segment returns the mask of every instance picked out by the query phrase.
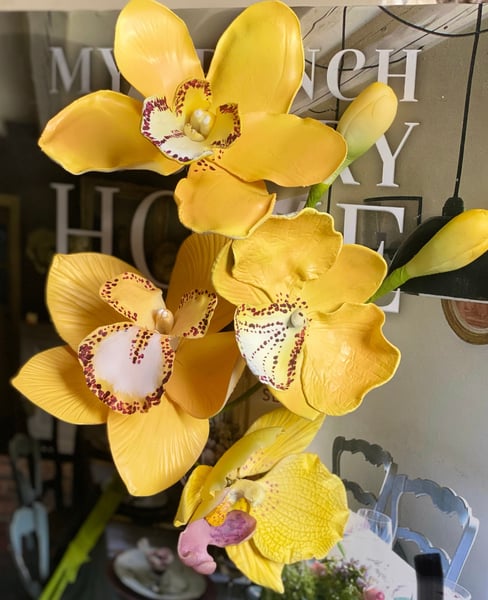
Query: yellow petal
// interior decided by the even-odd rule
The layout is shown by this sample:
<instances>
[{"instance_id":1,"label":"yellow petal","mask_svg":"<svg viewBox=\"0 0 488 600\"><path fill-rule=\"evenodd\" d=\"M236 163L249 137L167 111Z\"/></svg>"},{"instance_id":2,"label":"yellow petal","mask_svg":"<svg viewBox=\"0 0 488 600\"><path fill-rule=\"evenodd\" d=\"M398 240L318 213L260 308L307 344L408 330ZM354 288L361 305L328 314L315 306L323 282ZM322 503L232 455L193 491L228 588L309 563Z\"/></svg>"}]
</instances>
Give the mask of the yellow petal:
<instances>
[{"instance_id":1,"label":"yellow petal","mask_svg":"<svg viewBox=\"0 0 488 600\"><path fill-rule=\"evenodd\" d=\"M78 353L87 385L94 395L114 410L126 415L138 411L145 412L160 402L165 384L171 375L175 353L171 346L170 338L155 331L140 328L129 323L125 322L98 328L81 342Z\"/></svg>"},{"instance_id":2,"label":"yellow petal","mask_svg":"<svg viewBox=\"0 0 488 600\"><path fill-rule=\"evenodd\" d=\"M188 177L179 181L175 190L175 199L178 206L179 218L184 225L192 230L200 233L210 231L232 237L245 237L271 214L274 207L276 195L268 193L264 182L246 183L238 179L212 163L204 160L190 166Z\"/></svg>"},{"instance_id":3,"label":"yellow petal","mask_svg":"<svg viewBox=\"0 0 488 600\"><path fill-rule=\"evenodd\" d=\"M227 242L227 238L216 234L208 234L204 235L192 234L184 240L179 249L174 267L171 276L166 301L168 308L175 313L182 298L193 289L206 290L211 293L216 291L211 279L211 269L217 255ZM220 330L232 321L235 307L219 296L213 316L210 322L208 331L212 333Z\"/></svg>"},{"instance_id":4,"label":"yellow petal","mask_svg":"<svg viewBox=\"0 0 488 600\"><path fill-rule=\"evenodd\" d=\"M115 464L119 473L127 487L130 494L137 496L153 495L173 485L190 469L201 453L208 437L209 425L207 420L195 419L163 397L161 404L152 408L148 413L137 413L127 416L111 411L108 420L108 432L110 445Z\"/></svg>"},{"instance_id":5,"label":"yellow petal","mask_svg":"<svg viewBox=\"0 0 488 600\"><path fill-rule=\"evenodd\" d=\"M174 402L178 404L187 412L198 418L208 418L218 412L225 403L233 389L234 371L237 369L239 376L244 366L238 350L233 332L222 333L210 334L202 338L187 340L181 340L176 352L176 356L172 375L165 388L166 395Z\"/></svg>"},{"instance_id":6,"label":"yellow petal","mask_svg":"<svg viewBox=\"0 0 488 600\"><path fill-rule=\"evenodd\" d=\"M281 428L277 427L272 427L255 431L237 440L219 459L206 479L201 489L201 503L196 509L192 519L195 520L205 517L217 506L220 501L220 495L227 486L230 481L235 481L238 477L240 467L245 464L247 460L252 460L253 455L261 449L265 448L271 444L281 432Z\"/></svg>"},{"instance_id":7,"label":"yellow petal","mask_svg":"<svg viewBox=\"0 0 488 600\"><path fill-rule=\"evenodd\" d=\"M95 253L76 253L68 255L55 254L48 276L46 294L48 308L59 335L77 352L79 343L99 325L114 323L120 321L120 314L100 298L99 289L106 281L125 271L137 271L126 263L114 257Z\"/></svg>"},{"instance_id":8,"label":"yellow petal","mask_svg":"<svg viewBox=\"0 0 488 600\"><path fill-rule=\"evenodd\" d=\"M246 432L246 435L262 428L279 427L283 429L282 433L267 447L254 453L251 460L241 466L239 472L239 477L247 477L266 472L287 455L294 454L304 451L312 441L324 422L325 415L321 415L314 420L305 419L284 408L279 408L264 414L258 418Z\"/></svg>"},{"instance_id":9,"label":"yellow petal","mask_svg":"<svg viewBox=\"0 0 488 600\"><path fill-rule=\"evenodd\" d=\"M155 329L155 315L160 311L165 309L161 290L144 277L132 272L125 272L103 283L100 292L100 296L106 302L116 311L127 319L136 323L142 328Z\"/></svg>"},{"instance_id":10,"label":"yellow petal","mask_svg":"<svg viewBox=\"0 0 488 600\"><path fill-rule=\"evenodd\" d=\"M307 401L300 378L298 376L286 390L281 390L270 388L268 388L271 394L290 411L298 416L308 420L316 420L321 413L311 406ZM298 360L299 363L297 367L299 373L301 368L300 366L303 361L302 355Z\"/></svg>"},{"instance_id":11,"label":"yellow petal","mask_svg":"<svg viewBox=\"0 0 488 600\"><path fill-rule=\"evenodd\" d=\"M235 263L232 244L229 242L220 253L214 264L212 275L215 287L220 295L226 298L235 305L242 304L259 306L269 304L272 300L265 290L241 282L233 277L233 270Z\"/></svg>"},{"instance_id":12,"label":"yellow petal","mask_svg":"<svg viewBox=\"0 0 488 600\"><path fill-rule=\"evenodd\" d=\"M266 498L264 502L250 506L250 514L258 521L253 539L256 546L263 555L273 561L287 564L312 558L320 558L326 555L343 536L343 530L349 516L345 488L340 478L330 473L315 454L301 454L287 456L259 481L266 491Z\"/></svg>"},{"instance_id":13,"label":"yellow petal","mask_svg":"<svg viewBox=\"0 0 488 600\"><path fill-rule=\"evenodd\" d=\"M335 231L333 221L329 214L320 213L313 209L304 209L297 216L272 216L246 240L235 240L232 245L235 263L232 269L232 276L239 281L265 291L275 302L279 297L280 293L287 294L301 289L305 281L317 279L334 264L342 244L342 235ZM234 296L229 299L239 305L242 301ZM223 291L218 286L217 291L223 295Z\"/></svg>"},{"instance_id":14,"label":"yellow petal","mask_svg":"<svg viewBox=\"0 0 488 600\"><path fill-rule=\"evenodd\" d=\"M255 3L239 14L220 38L207 76L211 82L215 103L237 102L241 113L258 111L287 112L297 91L301 85L304 65L303 50L299 20L293 11L283 3L270 1Z\"/></svg>"},{"instance_id":15,"label":"yellow petal","mask_svg":"<svg viewBox=\"0 0 488 600\"><path fill-rule=\"evenodd\" d=\"M200 493L205 481L212 469L212 467L205 465L198 465L192 472L189 477L180 496L180 500L176 516L175 515L174 524L176 527L180 527L188 522L200 501Z\"/></svg>"},{"instance_id":16,"label":"yellow petal","mask_svg":"<svg viewBox=\"0 0 488 600\"><path fill-rule=\"evenodd\" d=\"M164 6L153 0L131 0L122 10L117 20L114 45L114 53L118 67L125 78L144 96L162 95L172 100L177 87L182 81L192 78L203 79L202 68L186 25L177 15Z\"/></svg>"},{"instance_id":17,"label":"yellow petal","mask_svg":"<svg viewBox=\"0 0 488 600\"><path fill-rule=\"evenodd\" d=\"M256 547L252 539L235 545L225 547L229 557L240 571L253 582L259 585L273 590L280 594L284 592L283 582L281 577L283 568L283 564L272 561L264 557Z\"/></svg>"},{"instance_id":18,"label":"yellow petal","mask_svg":"<svg viewBox=\"0 0 488 600\"><path fill-rule=\"evenodd\" d=\"M374 305L358 305L346 304L334 313L318 316L312 321L304 348L304 356L301 374L301 385L308 403L317 410L330 415L343 415L357 408L368 391L385 383L393 376L399 363L400 355L398 349L388 342L383 335L381 328L385 319L383 311ZM284 393L293 393L291 389Z\"/></svg>"},{"instance_id":19,"label":"yellow petal","mask_svg":"<svg viewBox=\"0 0 488 600\"><path fill-rule=\"evenodd\" d=\"M241 116L242 134L231 146L215 156L215 162L244 181L270 180L281 186L308 186L323 181L340 166L346 156L347 148L344 138L333 129L313 119L307 118L303 119L294 115L282 114L250 113Z\"/></svg>"},{"instance_id":20,"label":"yellow petal","mask_svg":"<svg viewBox=\"0 0 488 600\"><path fill-rule=\"evenodd\" d=\"M142 105L139 101L119 93L110 91L98 91L77 99L61 111L48 122L39 140L40 147L50 158L62 165L64 169L74 174L81 174L88 171L112 171L126 169L146 169L165 175L174 173L181 168L181 164L167 158L148 140L140 132L140 124L142 112Z\"/></svg>"},{"instance_id":21,"label":"yellow petal","mask_svg":"<svg viewBox=\"0 0 488 600\"><path fill-rule=\"evenodd\" d=\"M32 402L57 418L70 423L79 424L98 424L106 422L109 409L92 394L87 387L77 357L66 345L49 349L32 357L20 370L18 374L13 378L12 383L15 388Z\"/></svg>"},{"instance_id":22,"label":"yellow petal","mask_svg":"<svg viewBox=\"0 0 488 600\"><path fill-rule=\"evenodd\" d=\"M351 244L346 244L342 248L333 266L321 277L306 284L303 289L303 296L309 305L323 312L333 312L346 302L353 303L361 303L369 299L385 277L387 269L386 263L378 253L363 246Z\"/></svg>"}]
</instances>

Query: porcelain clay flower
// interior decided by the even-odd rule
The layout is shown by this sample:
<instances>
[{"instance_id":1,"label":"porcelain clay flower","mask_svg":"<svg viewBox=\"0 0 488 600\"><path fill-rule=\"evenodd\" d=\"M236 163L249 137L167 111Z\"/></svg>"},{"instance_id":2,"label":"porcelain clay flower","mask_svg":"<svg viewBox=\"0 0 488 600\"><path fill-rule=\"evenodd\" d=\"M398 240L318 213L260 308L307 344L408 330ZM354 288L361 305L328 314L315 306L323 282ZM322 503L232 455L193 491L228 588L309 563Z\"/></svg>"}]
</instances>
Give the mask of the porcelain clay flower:
<instances>
[{"instance_id":1,"label":"porcelain clay flower","mask_svg":"<svg viewBox=\"0 0 488 600\"><path fill-rule=\"evenodd\" d=\"M229 242L217 259L212 277L218 293L237 306L234 322L238 345L250 369L288 409L305 417L314 418L319 413L342 415L355 409L369 390L383 384L393 376L399 361L399 351L386 340L381 332L385 314L376 306L364 303L378 287L386 272L386 263L377 253L359 245L343 245L341 233L335 232L331 216L308 208L294 217L272 216L246 239Z\"/></svg>"},{"instance_id":2,"label":"porcelain clay flower","mask_svg":"<svg viewBox=\"0 0 488 600\"><path fill-rule=\"evenodd\" d=\"M349 515L343 482L327 470L316 455L303 452L318 431L323 421L322 417L312 421L298 417L284 408L279 408L259 418L244 435L221 458L214 467L198 466L192 473L184 489L175 522L176 526L189 523L179 539L178 552L182 561L202 573L211 574L217 566L206 548L210 544L226 548L227 554L241 572L258 584L283 593L281 574L284 564L324 556L342 537L344 527Z\"/></svg>"},{"instance_id":3,"label":"porcelain clay flower","mask_svg":"<svg viewBox=\"0 0 488 600\"><path fill-rule=\"evenodd\" d=\"M185 240L179 251L165 302L159 289L125 263L111 256L92 253L55 256L47 281L47 303L56 329L67 345L53 348L36 355L25 364L13 381L14 386L30 400L59 419L76 424L106 424L112 454L116 467L132 495L151 495L169 487L181 478L195 462L206 443L209 429L208 418L219 411L226 401L242 371L242 362L232 332L217 332L232 319L232 306L217 296L209 278L210 266L226 239L215 235L200 236L193 234Z\"/></svg>"},{"instance_id":4,"label":"porcelain clay flower","mask_svg":"<svg viewBox=\"0 0 488 600\"><path fill-rule=\"evenodd\" d=\"M339 133L315 120L287 114L292 102L302 83L304 59L299 21L294 12L283 3L271 0L252 4L234 20L219 40L209 70L205 76L186 25L171 11L154 0L130 0L118 17L114 46L116 62L123 76L144 98L143 102L117 92L99 91L82 97L64 109L49 122L40 139L40 146L48 155L73 173L127 169L150 169L167 176L190 164L188 177L180 181L175 192L181 222L195 231L212 231L233 237L244 237L273 211L275 195L268 193L264 179L283 186L306 186L322 181L340 165L346 154L346 143Z\"/></svg>"}]
</instances>

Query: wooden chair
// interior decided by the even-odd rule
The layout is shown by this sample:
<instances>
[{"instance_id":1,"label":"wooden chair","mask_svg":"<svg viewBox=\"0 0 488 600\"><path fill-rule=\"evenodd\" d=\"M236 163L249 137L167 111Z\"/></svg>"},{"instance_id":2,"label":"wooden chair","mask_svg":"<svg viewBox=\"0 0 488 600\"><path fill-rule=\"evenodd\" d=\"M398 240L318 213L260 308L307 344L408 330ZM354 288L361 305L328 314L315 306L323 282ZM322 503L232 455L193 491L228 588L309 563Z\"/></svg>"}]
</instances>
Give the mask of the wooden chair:
<instances>
[{"instance_id":1,"label":"wooden chair","mask_svg":"<svg viewBox=\"0 0 488 600\"><path fill-rule=\"evenodd\" d=\"M23 585L30 597L34 599L38 598L49 575L50 569L50 547L48 517L46 509L42 503L34 501L31 506L22 506L15 510L10 523L9 530L10 546L14 562Z\"/></svg>"},{"instance_id":2,"label":"wooden chair","mask_svg":"<svg viewBox=\"0 0 488 600\"><path fill-rule=\"evenodd\" d=\"M411 479L402 474L395 476L392 486L391 501L391 515L393 526L393 537L397 545L407 541L414 543L422 553L436 551L440 554L443 572L446 580L456 582L458 579L478 532L479 522L472 514L471 508L465 500L450 488L442 487L435 482L427 479ZM445 550L436 546L423 534L405 526L399 526L399 507L401 498L406 494L410 494L416 498L428 496L431 500L435 508L449 516L455 515L461 527L461 536L451 555Z\"/></svg>"},{"instance_id":3,"label":"wooden chair","mask_svg":"<svg viewBox=\"0 0 488 600\"><path fill-rule=\"evenodd\" d=\"M351 492L354 498L361 504L367 507L371 507L381 512L385 512L391 491L391 485L398 468L390 453L376 444L372 444L362 439L346 439L341 435L334 440L332 452L332 472L341 478L347 490ZM384 476L379 489L377 493L365 490L356 482L343 477L341 469L341 458L344 452L348 452L352 454L361 453L367 462L376 467L382 468L384 472Z\"/></svg>"}]
</instances>

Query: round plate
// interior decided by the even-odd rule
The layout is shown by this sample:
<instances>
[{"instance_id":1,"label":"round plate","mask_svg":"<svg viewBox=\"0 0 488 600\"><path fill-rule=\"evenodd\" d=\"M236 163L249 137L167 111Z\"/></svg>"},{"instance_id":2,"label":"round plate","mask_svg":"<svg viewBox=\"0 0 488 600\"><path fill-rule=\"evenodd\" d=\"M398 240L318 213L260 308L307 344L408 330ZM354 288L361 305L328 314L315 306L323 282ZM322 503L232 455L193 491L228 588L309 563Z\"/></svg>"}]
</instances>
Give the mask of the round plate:
<instances>
[{"instance_id":1,"label":"round plate","mask_svg":"<svg viewBox=\"0 0 488 600\"><path fill-rule=\"evenodd\" d=\"M124 585L133 591L149 599L156 600L194 600L201 597L205 592L207 584L206 579L192 569L182 564L177 558L167 570L164 575L158 575L152 571L143 552L136 547L123 552L116 557L113 564L115 574Z\"/></svg>"}]
</instances>

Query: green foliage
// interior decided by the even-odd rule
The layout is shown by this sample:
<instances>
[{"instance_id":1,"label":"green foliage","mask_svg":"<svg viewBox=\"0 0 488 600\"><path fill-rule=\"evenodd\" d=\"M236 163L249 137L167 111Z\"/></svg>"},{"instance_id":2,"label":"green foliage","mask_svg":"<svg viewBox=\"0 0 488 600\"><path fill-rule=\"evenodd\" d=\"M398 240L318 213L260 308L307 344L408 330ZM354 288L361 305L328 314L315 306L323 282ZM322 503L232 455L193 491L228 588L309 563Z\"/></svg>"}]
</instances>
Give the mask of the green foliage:
<instances>
[{"instance_id":1,"label":"green foliage","mask_svg":"<svg viewBox=\"0 0 488 600\"><path fill-rule=\"evenodd\" d=\"M363 592L367 586L366 569L355 561L348 561L341 559L326 558L319 561L307 562L301 562L285 566L283 572L284 594L278 594L270 590L263 590L260 600L363 600Z\"/></svg>"}]
</instances>

